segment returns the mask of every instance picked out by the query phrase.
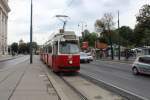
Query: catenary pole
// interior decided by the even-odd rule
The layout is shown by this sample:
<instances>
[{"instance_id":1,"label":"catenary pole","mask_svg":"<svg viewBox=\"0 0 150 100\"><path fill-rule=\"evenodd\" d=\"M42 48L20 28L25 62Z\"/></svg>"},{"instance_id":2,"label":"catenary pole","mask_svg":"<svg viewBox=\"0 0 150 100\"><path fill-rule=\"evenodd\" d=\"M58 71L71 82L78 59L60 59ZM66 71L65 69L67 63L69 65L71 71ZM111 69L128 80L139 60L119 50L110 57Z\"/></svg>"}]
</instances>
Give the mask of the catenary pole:
<instances>
[{"instance_id":1,"label":"catenary pole","mask_svg":"<svg viewBox=\"0 0 150 100\"><path fill-rule=\"evenodd\" d=\"M120 60L120 23L119 19L120 21L119 14L119 9L118 12L118 34L119 38L118 45L118 60Z\"/></svg>"},{"instance_id":2,"label":"catenary pole","mask_svg":"<svg viewBox=\"0 0 150 100\"><path fill-rule=\"evenodd\" d=\"M32 19L33 7L32 0L31 1L31 13L30 18L31 16L30 22L31 20L30 25L30 64L34 63L33 62L32 47L32 32L33 34L32 27Z\"/></svg>"}]
</instances>

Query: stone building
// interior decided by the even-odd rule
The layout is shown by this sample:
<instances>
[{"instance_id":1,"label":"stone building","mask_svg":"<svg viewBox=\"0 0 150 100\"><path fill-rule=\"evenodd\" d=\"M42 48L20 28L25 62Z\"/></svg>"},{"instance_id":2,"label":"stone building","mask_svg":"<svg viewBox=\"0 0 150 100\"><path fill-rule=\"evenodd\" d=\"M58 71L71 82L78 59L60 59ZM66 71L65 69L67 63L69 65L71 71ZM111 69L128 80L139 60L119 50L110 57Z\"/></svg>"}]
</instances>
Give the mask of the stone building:
<instances>
[{"instance_id":1,"label":"stone building","mask_svg":"<svg viewBox=\"0 0 150 100\"><path fill-rule=\"evenodd\" d=\"M8 14L10 11L10 9L8 5L8 0L0 0L0 55L8 53L7 52L7 28Z\"/></svg>"}]
</instances>

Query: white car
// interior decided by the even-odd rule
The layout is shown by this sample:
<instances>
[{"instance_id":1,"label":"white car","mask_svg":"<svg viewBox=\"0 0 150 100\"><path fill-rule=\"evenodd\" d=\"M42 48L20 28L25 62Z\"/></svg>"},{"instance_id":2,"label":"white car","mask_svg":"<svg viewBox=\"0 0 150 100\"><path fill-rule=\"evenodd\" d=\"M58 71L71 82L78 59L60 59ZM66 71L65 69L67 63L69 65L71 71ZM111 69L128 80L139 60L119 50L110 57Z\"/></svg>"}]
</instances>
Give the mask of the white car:
<instances>
[{"instance_id":1,"label":"white car","mask_svg":"<svg viewBox=\"0 0 150 100\"><path fill-rule=\"evenodd\" d=\"M132 70L133 74L137 75L138 74L142 73L143 74L150 74L150 55L143 55L145 56L141 56L137 57L137 58L133 64L132 66Z\"/></svg>"},{"instance_id":2,"label":"white car","mask_svg":"<svg viewBox=\"0 0 150 100\"><path fill-rule=\"evenodd\" d=\"M90 52L88 53L87 54L90 61L93 61L93 57Z\"/></svg>"},{"instance_id":3,"label":"white car","mask_svg":"<svg viewBox=\"0 0 150 100\"><path fill-rule=\"evenodd\" d=\"M82 62L87 63L85 62L90 63L90 60L87 54L83 52L80 52L80 60L81 64Z\"/></svg>"}]
</instances>

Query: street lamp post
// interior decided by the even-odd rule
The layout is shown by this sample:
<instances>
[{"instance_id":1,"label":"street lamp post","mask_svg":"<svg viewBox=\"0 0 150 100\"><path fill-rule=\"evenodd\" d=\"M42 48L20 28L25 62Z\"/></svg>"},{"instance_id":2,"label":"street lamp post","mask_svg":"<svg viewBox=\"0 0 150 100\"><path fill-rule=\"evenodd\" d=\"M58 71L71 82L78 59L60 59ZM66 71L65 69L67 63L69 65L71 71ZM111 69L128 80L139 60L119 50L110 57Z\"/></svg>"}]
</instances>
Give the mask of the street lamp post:
<instances>
[{"instance_id":1,"label":"street lamp post","mask_svg":"<svg viewBox=\"0 0 150 100\"><path fill-rule=\"evenodd\" d=\"M30 25L30 63L31 65L33 61L32 48L32 32L33 34L32 27L32 15L33 9L32 0L31 1L31 17L30 22L31 20Z\"/></svg>"},{"instance_id":2,"label":"street lamp post","mask_svg":"<svg viewBox=\"0 0 150 100\"><path fill-rule=\"evenodd\" d=\"M78 27L82 27L81 28L82 37L84 37L84 27L87 27L87 23L86 25L83 21L81 24L78 24Z\"/></svg>"},{"instance_id":3,"label":"street lamp post","mask_svg":"<svg viewBox=\"0 0 150 100\"><path fill-rule=\"evenodd\" d=\"M2 55L6 54L4 52L4 45L2 45Z\"/></svg>"},{"instance_id":4,"label":"street lamp post","mask_svg":"<svg viewBox=\"0 0 150 100\"><path fill-rule=\"evenodd\" d=\"M118 49L118 60L120 60L120 27L119 14L119 10L118 13L118 34L119 38Z\"/></svg>"}]
</instances>

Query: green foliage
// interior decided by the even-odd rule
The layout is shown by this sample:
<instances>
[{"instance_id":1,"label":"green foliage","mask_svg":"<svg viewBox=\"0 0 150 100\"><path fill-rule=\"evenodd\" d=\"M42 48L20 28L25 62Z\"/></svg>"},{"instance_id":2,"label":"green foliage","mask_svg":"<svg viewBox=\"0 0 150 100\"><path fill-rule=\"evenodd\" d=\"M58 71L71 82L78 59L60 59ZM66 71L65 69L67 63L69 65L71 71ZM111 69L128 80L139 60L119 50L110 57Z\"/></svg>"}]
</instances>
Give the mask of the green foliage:
<instances>
[{"instance_id":1,"label":"green foliage","mask_svg":"<svg viewBox=\"0 0 150 100\"><path fill-rule=\"evenodd\" d=\"M149 27L150 29L150 5L146 4L147 5L143 5L142 7L139 11L138 17L137 15L136 17L137 21L139 24L143 24L144 26L148 28Z\"/></svg>"},{"instance_id":2,"label":"green foliage","mask_svg":"<svg viewBox=\"0 0 150 100\"><path fill-rule=\"evenodd\" d=\"M100 42L104 43L108 43L108 39L103 37L99 37L98 40Z\"/></svg>"},{"instance_id":3,"label":"green foliage","mask_svg":"<svg viewBox=\"0 0 150 100\"><path fill-rule=\"evenodd\" d=\"M118 44L119 39L119 35L117 30L112 30L111 33L112 40L114 44Z\"/></svg>"},{"instance_id":4,"label":"green foliage","mask_svg":"<svg viewBox=\"0 0 150 100\"><path fill-rule=\"evenodd\" d=\"M30 42L26 43L23 43L19 44L19 53L24 54L29 54L30 52ZM35 54L38 48L38 46L36 42L32 42L33 53L34 52Z\"/></svg>"},{"instance_id":5,"label":"green foliage","mask_svg":"<svg viewBox=\"0 0 150 100\"><path fill-rule=\"evenodd\" d=\"M19 45L19 53L23 54L27 54L27 44L26 43L22 43L20 44Z\"/></svg>"},{"instance_id":6,"label":"green foliage","mask_svg":"<svg viewBox=\"0 0 150 100\"><path fill-rule=\"evenodd\" d=\"M87 30L84 30L83 34L82 32L83 36L81 37L83 37L83 41L88 41L89 36L90 34L89 30L85 29Z\"/></svg>"},{"instance_id":7,"label":"green foliage","mask_svg":"<svg viewBox=\"0 0 150 100\"><path fill-rule=\"evenodd\" d=\"M15 42L11 44L11 50L12 52L17 53L18 51L18 43Z\"/></svg>"},{"instance_id":8,"label":"green foliage","mask_svg":"<svg viewBox=\"0 0 150 100\"><path fill-rule=\"evenodd\" d=\"M150 34L149 36L150 32L149 34L150 30L149 32L150 28L150 5L146 5L148 4L144 5L143 5L141 9L140 8L139 13L136 17L137 21L137 25L135 26L134 33L135 39L134 37L135 43L137 46L144 45L149 45L150 43L149 38L150 40Z\"/></svg>"},{"instance_id":9,"label":"green foliage","mask_svg":"<svg viewBox=\"0 0 150 100\"><path fill-rule=\"evenodd\" d=\"M36 42L32 42L33 53L34 52L35 54L38 48L38 46ZM30 53L30 42L28 42L27 45L27 52Z\"/></svg>"},{"instance_id":10,"label":"green foliage","mask_svg":"<svg viewBox=\"0 0 150 100\"><path fill-rule=\"evenodd\" d=\"M84 41L88 41L89 45L89 46L94 47L95 46L95 42L97 38L97 34L94 32L91 33L87 30L83 31L85 32L83 37L81 38L80 39L80 43L82 43Z\"/></svg>"},{"instance_id":11,"label":"green foliage","mask_svg":"<svg viewBox=\"0 0 150 100\"><path fill-rule=\"evenodd\" d=\"M95 42L97 38L97 34L93 32L89 34L89 41L88 39L89 43L89 46L94 47L95 46Z\"/></svg>"},{"instance_id":12,"label":"green foliage","mask_svg":"<svg viewBox=\"0 0 150 100\"><path fill-rule=\"evenodd\" d=\"M118 30L121 41L121 43L123 46L127 46L132 45L134 41L133 42L134 33L133 35L133 30L128 26L123 26Z\"/></svg>"},{"instance_id":13,"label":"green foliage","mask_svg":"<svg viewBox=\"0 0 150 100\"><path fill-rule=\"evenodd\" d=\"M113 18L111 14L112 13L107 13L100 19L96 20L95 24L95 28L98 33L99 31L100 37L98 39L99 41L104 42L109 44L113 43L110 41L112 40L114 44L118 44L120 40L121 41L120 44L124 46L137 46L150 45L150 5L146 4L147 5L143 5L139 11L139 15L138 13L136 17L137 23L135 26L135 29L133 30L128 26L123 26L118 30L113 30L114 23L113 22Z\"/></svg>"}]
</instances>

